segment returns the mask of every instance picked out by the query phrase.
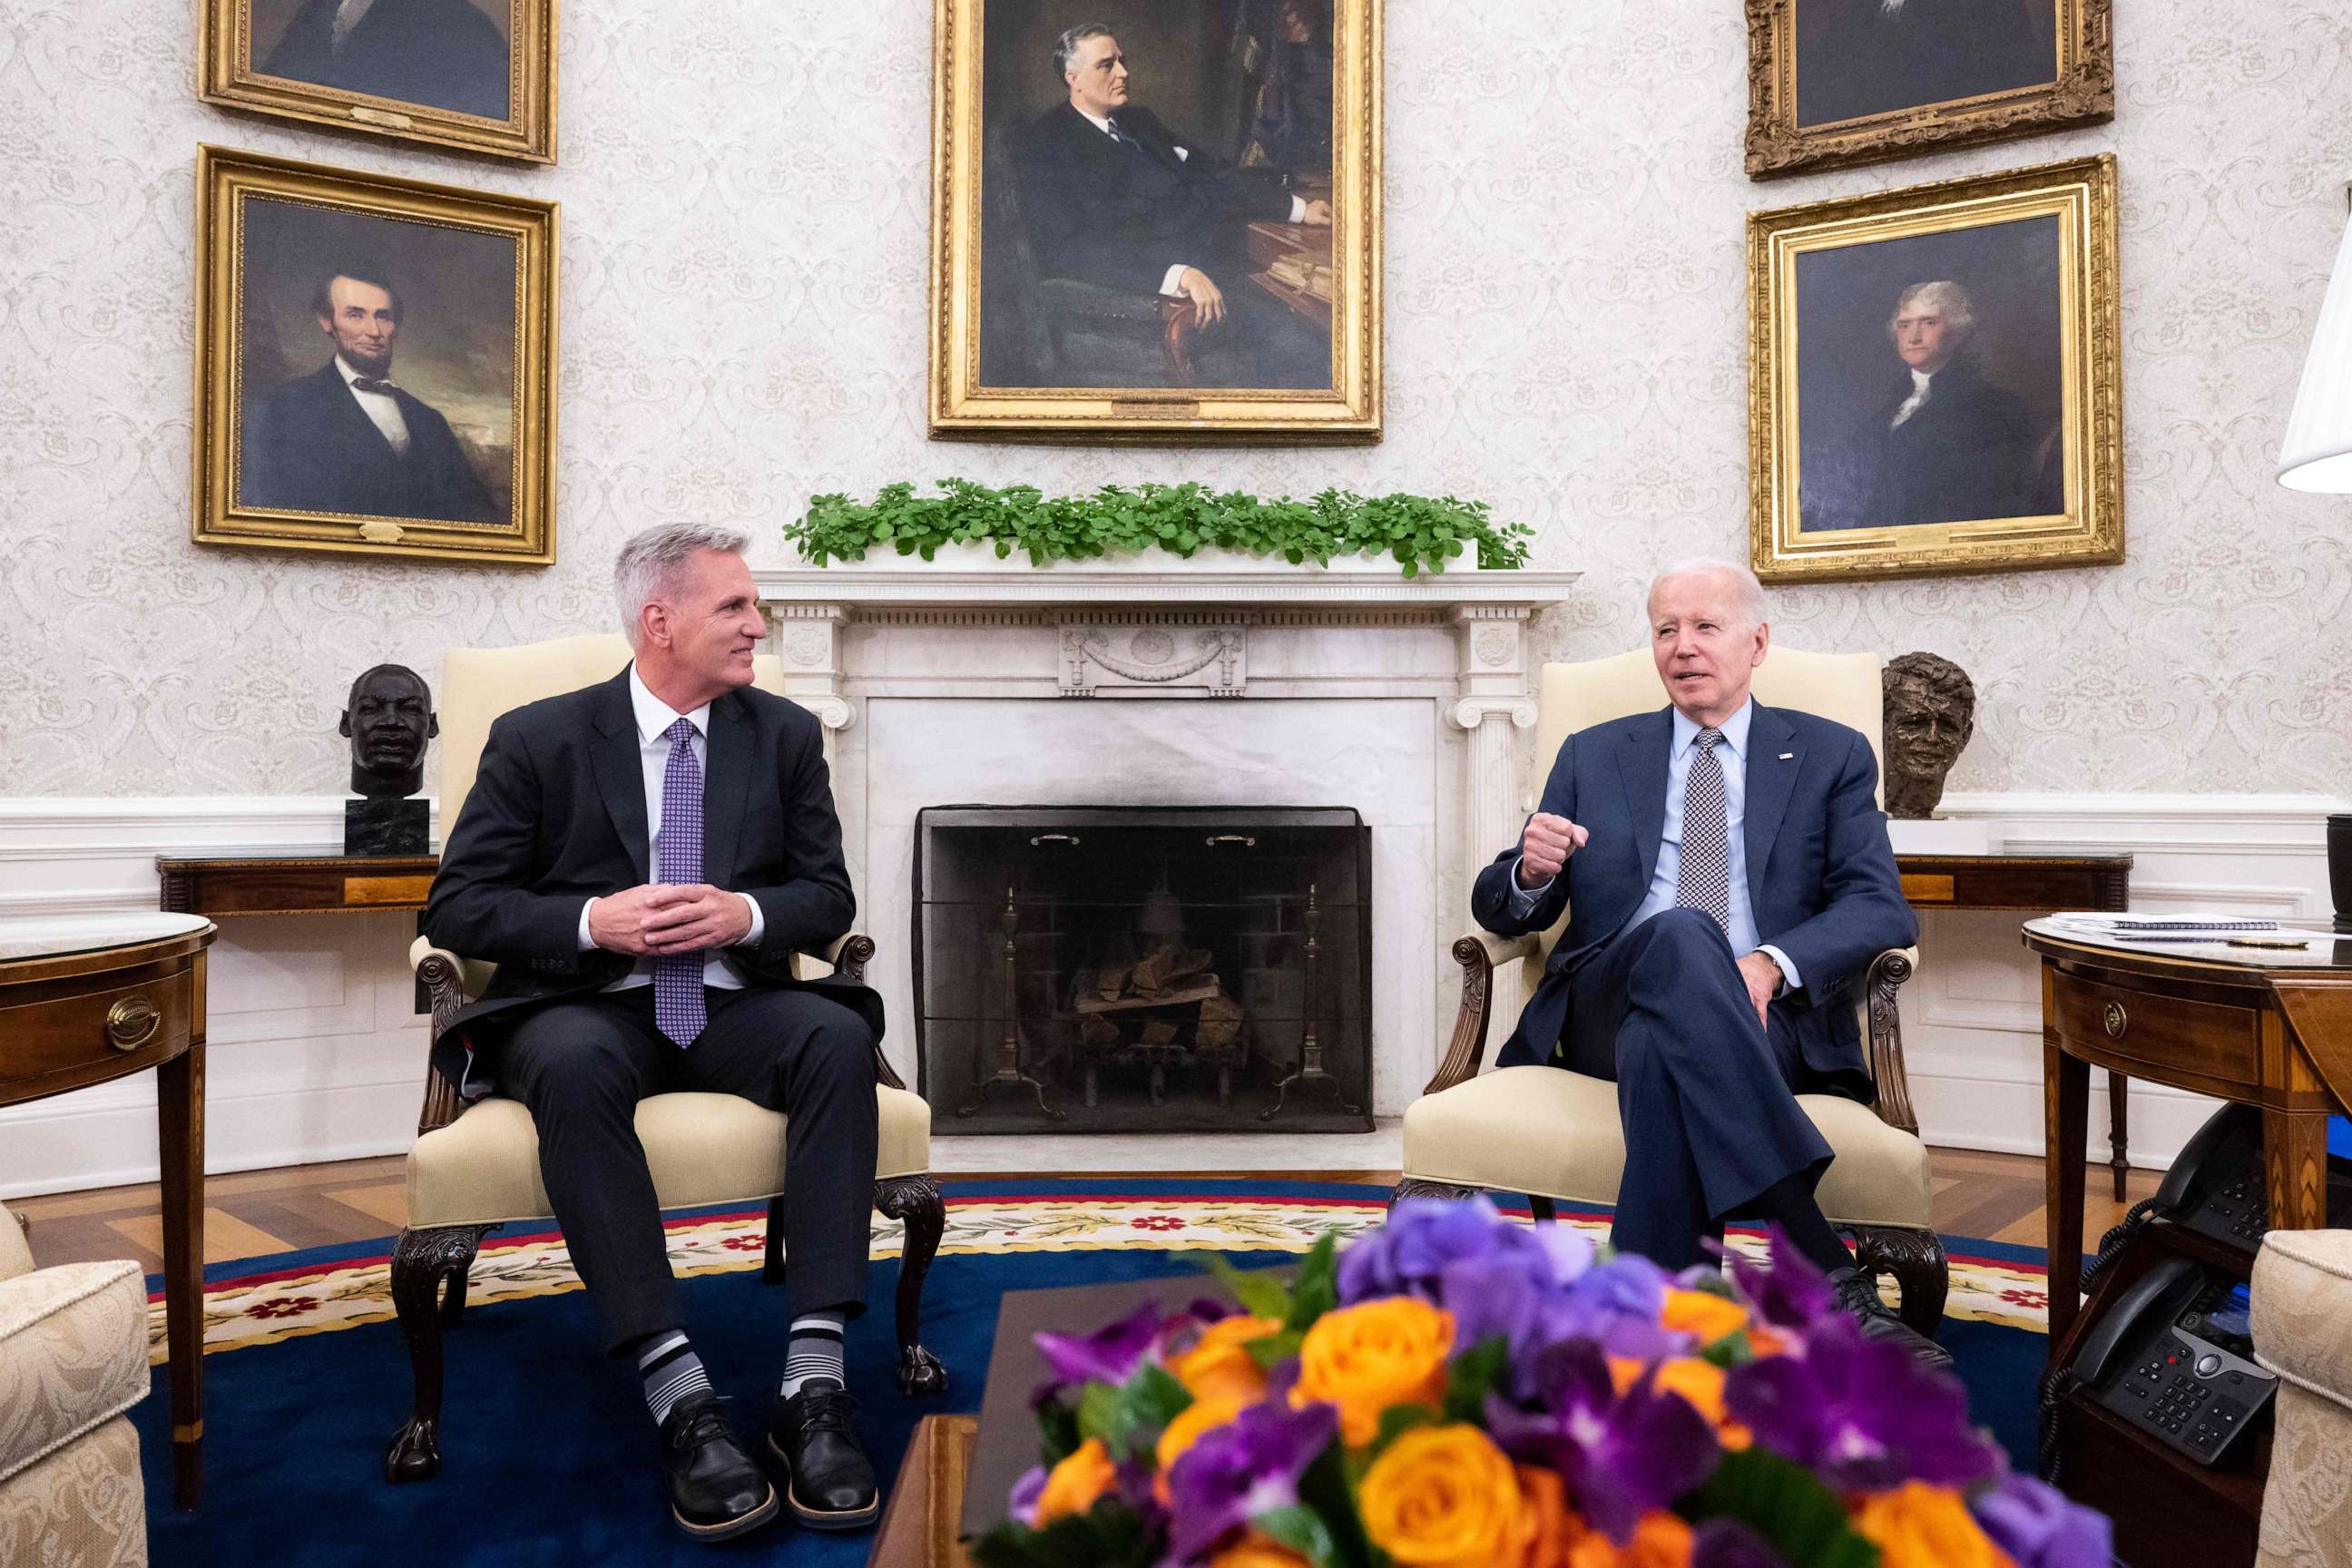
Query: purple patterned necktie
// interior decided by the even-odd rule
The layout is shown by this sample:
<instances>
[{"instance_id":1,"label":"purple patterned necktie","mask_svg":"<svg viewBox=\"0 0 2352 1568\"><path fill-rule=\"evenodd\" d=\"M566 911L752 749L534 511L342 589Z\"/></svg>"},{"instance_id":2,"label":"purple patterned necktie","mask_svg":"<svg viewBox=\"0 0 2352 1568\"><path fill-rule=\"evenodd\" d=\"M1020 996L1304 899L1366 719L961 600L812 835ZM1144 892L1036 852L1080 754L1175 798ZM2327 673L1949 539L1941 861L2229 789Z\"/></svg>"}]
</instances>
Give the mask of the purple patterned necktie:
<instances>
[{"instance_id":1,"label":"purple patterned necktie","mask_svg":"<svg viewBox=\"0 0 2352 1568\"><path fill-rule=\"evenodd\" d=\"M703 817L703 774L691 748L693 725L681 718L665 731L671 746L664 775L656 879L669 887L697 884L702 881ZM657 1028L681 1047L690 1047L707 1022L703 985L704 956L700 951L657 956L653 978Z\"/></svg>"},{"instance_id":2,"label":"purple patterned necktie","mask_svg":"<svg viewBox=\"0 0 2352 1568\"><path fill-rule=\"evenodd\" d=\"M1686 774L1676 905L1702 909L1728 934L1729 897L1727 815L1725 779L1714 748L1725 738L1717 728L1709 727L1701 729L1695 742L1698 750Z\"/></svg>"}]
</instances>

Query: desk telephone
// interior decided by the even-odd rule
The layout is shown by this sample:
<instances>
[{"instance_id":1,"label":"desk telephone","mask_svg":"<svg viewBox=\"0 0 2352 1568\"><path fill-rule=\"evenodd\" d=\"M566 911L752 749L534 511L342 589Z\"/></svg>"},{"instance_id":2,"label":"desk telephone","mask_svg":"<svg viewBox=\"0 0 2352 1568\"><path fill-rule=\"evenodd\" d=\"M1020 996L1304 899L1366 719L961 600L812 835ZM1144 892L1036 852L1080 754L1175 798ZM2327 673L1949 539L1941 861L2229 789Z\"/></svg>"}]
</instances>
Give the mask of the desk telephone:
<instances>
[{"instance_id":1,"label":"desk telephone","mask_svg":"<svg viewBox=\"0 0 2352 1568\"><path fill-rule=\"evenodd\" d=\"M2273 1398L2277 1379L2252 1361L2247 1287L2185 1257L2170 1255L2124 1290L2078 1344L2070 1371L2097 1404L2205 1466L2218 1463Z\"/></svg>"}]
</instances>

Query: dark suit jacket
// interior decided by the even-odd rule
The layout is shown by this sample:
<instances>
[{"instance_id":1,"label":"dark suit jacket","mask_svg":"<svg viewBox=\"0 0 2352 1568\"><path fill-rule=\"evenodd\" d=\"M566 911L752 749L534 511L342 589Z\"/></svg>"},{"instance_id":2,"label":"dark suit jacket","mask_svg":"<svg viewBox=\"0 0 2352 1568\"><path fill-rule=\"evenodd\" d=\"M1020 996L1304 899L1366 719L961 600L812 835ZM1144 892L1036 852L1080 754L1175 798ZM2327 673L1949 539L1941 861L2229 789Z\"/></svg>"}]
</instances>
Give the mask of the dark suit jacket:
<instances>
[{"instance_id":1,"label":"dark suit jacket","mask_svg":"<svg viewBox=\"0 0 2352 1568\"><path fill-rule=\"evenodd\" d=\"M2031 488L2034 429L2024 405L2015 395L1987 381L1971 358L1954 357L1930 379L1930 398L1898 427L1889 424L1914 390L1906 371L1862 434L1864 466L1871 481L1860 526L1873 527L1948 522L2027 515L2032 509Z\"/></svg>"},{"instance_id":2,"label":"dark suit jacket","mask_svg":"<svg viewBox=\"0 0 2352 1568\"><path fill-rule=\"evenodd\" d=\"M283 384L250 404L246 414L238 500L242 505L382 516L486 522L499 521L491 496L470 465L444 416L403 390L394 391L411 437L405 458L394 450L350 391L331 360L319 372Z\"/></svg>"},{"instance_id":3,"label":"dark suit jacket","mask_svg":"<svg viewBox=\"0 0 2352 1568\"><path fill-rule=\"evenodd\" d=\"M1291 196L1284 190L1221 170L1195 142L1179 140L1148 110L1129 105L1114 117L1120 130L1141 145L1117 143L1066 102L1032 124L1019 152L1024 199L1043 273L1149 295L1158 293L1168 268L1180 262L1198 267L1228 291L1242 280L1230 275L1243 255L1243 230L1250 221L1286 219ZM1173 150L1181 143L1190 156L1180 160Z\"/></svg>"},{"instance_id":4,"label":"dark suit jacket","mask_svg":"<svg viewBox=\"0 0 2352 1568\"><path fill-rule=\"evenodd\" d=\"M492 723L474 786L448 836L423 917L435 944L499 965L490 985L434 1042L434 1065L454 1082L464 1082L471 1030L531 1005L593 993L625 976L635 961L626 955L577 948L583 902L648 882L650 837L639 745L625 670L605 683L512 710ZM849 930L855 910L817 721L795 703L748 687L712 702L705 767L704 881L752 898L765 923L759 946L729 950L729 961L750 985L818 989L858 1011L879 1039L883 1024L881 998L866 987L835 976L798 983L789 970L794 952L819 952Z\"/></svg>"},{"instance_id":5,"label":"dark suit jacket","mask_svg":"<svg viewBox=\"0 0 2352 1568\"><path fill-rule=\"evenodd\" d=\"M1866 1080L1853 1005L1869 964L1878 952L1916 942L1916 919L1904 900L1882 812L1874 802L1877 764L1869 742L1857 731L1813 715L1757 705L1751 721L1744 794L1743 841L1749 897L1760 942L1779 947L1793 962L1805 985L1776 1001L1772 1012L1794 1031L1805 1064L1832 1086L1860 1091ZM1485 929L1507 936L1548 930L1567 908L1570 921L1496 1066L1550 1062L1567 1023L1574 968L1622 929L1646 897L1662 845L1672 736L1670 708L1589 727L1562 742L1539 807L1586 826L1591 836L1527 917L1513 914L1510 893L1516 843L1479 874L1473 890L1473 915Z\"/></svg>"},{"instance_id":6,"label":"dark suit jacket","mask_svg":"<svg viewBox=\"0 0 2352 1568\"><path fill-rule=\"evenodd\" d=\"M509 117L510 47L486 15L466 0L378 0L352 28L340 56L332 50L331 29L340 0L307 0L260 68L268 75L501 121Z\"/></svg>"}]
</instances>

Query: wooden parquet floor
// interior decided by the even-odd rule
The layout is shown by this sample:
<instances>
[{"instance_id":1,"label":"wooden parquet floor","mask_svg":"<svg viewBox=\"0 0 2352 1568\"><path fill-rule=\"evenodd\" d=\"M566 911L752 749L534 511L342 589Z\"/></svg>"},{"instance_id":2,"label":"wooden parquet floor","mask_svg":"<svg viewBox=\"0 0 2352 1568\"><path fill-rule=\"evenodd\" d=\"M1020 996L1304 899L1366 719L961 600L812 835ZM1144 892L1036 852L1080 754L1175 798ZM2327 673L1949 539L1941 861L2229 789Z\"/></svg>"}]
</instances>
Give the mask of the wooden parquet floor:
<instances>
[{"instance_id":1,"label":"wooden parquet floor","mask_svg":"<svg viewBox=\"0 0 2352 1568\"><path fill-rule=\"evenodd\" d=\"M211 1263L293 1249L373 1239L394 1233L404 1221L404 1160L397 1156L215 1176L206 1181L205 1262ZM43 1264L131 1258L152 1273L162 1270L161 1224L156 1186L150 1184L9 1200L5 1206L28 1216L34 1254ZM1936 1220L1943 1233L2032 1246L2044 1243L2044 1167L2040 1158L1939 1149L1931 1151ZM2091 1248L2133 1202L2153 1194L2161 1173L2134 1170L2123 1203L2112 1199L2112 1173L2101 1164L2089 1171L2085 1205L2085 1245ZM1290 1180L1387 1184L1396 1178L1394 1171L1286 1171L1269 1174ZM1116 1173L1121 1175L1245 1178L1257 1173L1229 1171L1211 1173ZM1032 1175L1085 1175L1089 1173L1028 1173Z\"/></svg>"}]
</instances>

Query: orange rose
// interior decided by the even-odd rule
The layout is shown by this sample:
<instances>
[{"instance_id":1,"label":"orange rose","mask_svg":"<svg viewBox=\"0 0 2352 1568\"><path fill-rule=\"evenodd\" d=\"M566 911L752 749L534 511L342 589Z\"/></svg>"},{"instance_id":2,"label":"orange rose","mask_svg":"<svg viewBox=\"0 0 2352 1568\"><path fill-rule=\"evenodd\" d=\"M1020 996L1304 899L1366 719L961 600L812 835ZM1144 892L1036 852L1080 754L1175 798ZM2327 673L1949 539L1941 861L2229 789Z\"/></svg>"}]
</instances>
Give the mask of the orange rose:
<instances>
[{"instance_id":1,"label":"orange rose","mask_svg":"<svg viewBox=\"0 0 2352 1568\"><path fill-rule=\"evenodd\" d=\"M1234 1315L1210 1325L1191 1350L1168 1361L1166 1369L1198 1399L1228 1398L1252 1404L1264 1397L1267 1384L1265 1371L1246 1348L1248 1342L1280 1331L1282 1324L1273 1318Z\"/></svg>"},{"instance_id":2,"label":"orange rose","mask_svg":"<svg viewBox=\"0 0 2352 1568\"><path fill-rule=\"evenodd\" d=\"M1557 1471L1523 1465L1517 1467L1517 1475L1533 1527L1523 1568L1566 1568L1570 1547L1585 1533L1587 1527L1567 1506L1564 1482Z\"/></svg>"},{"instance_id":3,"label":"orange rose","mask_svg":"<svg viewBox=\"0 0 2352 1568\"><path fill-rule=\"evenodd\" d=\"M1377 1300L1325 1313L1307 1332L1301 1349L1300 1378L1292 1394L1294 1405L1324 1401L1338 1406L1342 1437L1350 1447L1367 1447L1377 1436L1382 1412L1398 1405L1440 1405L1445 1386L1447 1356L1455 1335L1453 1315L1413 1298L1400 1297Z\"/></svg>"},{"instance_id":4,"label":"orange rose","mask_svg":"<svg viewBox=\"0 0 2352 1568\"><path fill-rule=\"evenodd\" d=\"M2011 1559L1985 1535L1957 1492L1913 1479L1894 1491L1873 1494L1864 1499L1852 1520L1856 1531L1881 1548L1883 1568L2014 1568Z\"/></svg>"},{"instance_id":5,"label":"orange rose","mask_svg":"<svg viewBox=\"0 0 2352 1568\"><path fill-rule=\"evenodd\" d=\"M1638 1521L1633 1539L1621 1549L1598 1531L1587 1533L1570 1548L1567 1561L1568 1568L1689 1568L1693 1551L1693 1534L1689 1525L1677 1516L1664 1510L1653 1510Z\"/></svg>"},{"instance_id":6,"label":"orange rose","mask_svg":"<svg viewBox=\"0 0 2352 1568\"><path fill-rule=\"evenodd\" d=\"M1522 1562L1541 1521L1524 1498L1514 1465L1483 1431L1466 1424L1416 1427L1400 1436L1370 1466L1360 1485L1359 1510L1368 1537L1402 1568L1488 1568Z\"/></svg>"},{"instance_id":7,"label":"orange rose","mask_svg":"<svg viewBox=\"0 0 2352 1568\"><path fill-rule=\"evenodd\" d=\"M1671 1331L1694 1333L1703 1348L1747 1326L1748 1312L1734 1300L1703 1291L1669 1289L1665 1293L1661 1325Z\"/></svg>"},{"instance_id":8,"label":"orange rose","mask_svg":"<svg viewBox=\"0 0 2352 1568\"><path fill-rule=\"evenodd\" d=\"M1164 1506L1170 1502L1167 1476L1173 1464L1204 1433L1228 1422L1243 1408L1243 1402L1232 1399L1197 1399L1171 1421L1156 1444L1157 1472L1153 1480L1153 1490Z\"/></svg>"},{"instance_id":9,"label":"orange rose","mask_svg":"<svg viewBox=\"0 0 2352 1568\"><path fill-rule=\"evenodd\" d=\"M1087 1513L1115 1481L1116 1469L1101 1439L1090 1438L1057 1464L1049 1474L1037 1503L1034 1523L1040 1529L1062 1517Z\"/></svg>"},{"instance_id":10,"label":"orange rose","mask_svg":"<svg viewBox=\"0 0 2352 1568\"><path fill-rule=\"evenodd\" d=\"M1252 1530L1234 1543L1212 1554L1207 1568L1312 1568L1308 1560L1260 1532Z\"/></svg>"}]
</instances>

